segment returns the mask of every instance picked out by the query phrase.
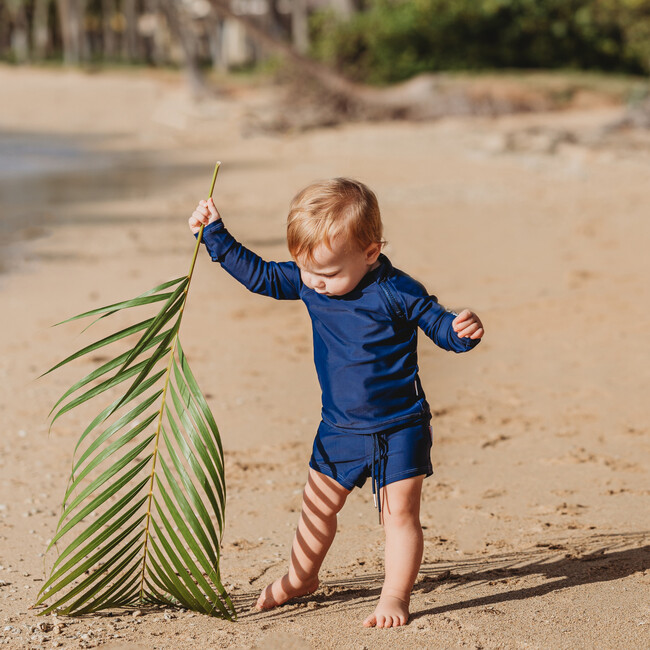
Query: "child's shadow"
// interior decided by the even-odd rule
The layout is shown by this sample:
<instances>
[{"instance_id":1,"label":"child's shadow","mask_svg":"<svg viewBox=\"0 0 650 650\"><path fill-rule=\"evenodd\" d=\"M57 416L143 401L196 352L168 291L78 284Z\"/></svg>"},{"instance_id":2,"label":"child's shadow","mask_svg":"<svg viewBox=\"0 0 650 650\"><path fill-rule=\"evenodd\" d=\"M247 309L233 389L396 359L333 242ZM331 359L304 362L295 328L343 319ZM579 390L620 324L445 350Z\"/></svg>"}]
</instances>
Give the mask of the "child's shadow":
<instances>
[{"instance_id":1,"label":"child's shadow","mask_svg":"<svg viewBox=\"0 0 650 650\"><path fill-rule=\"evenodd\" d=\"M481 586L481 595L467 597L426 609L415 606L411 620L424 616L471 608L493 606L499 603L526 599L577 586L620 579L650 568L650 532L601 535L561 540L556 543L544 544L526 551L421 565L419 578L413 589L413 595L454 590L474 590ZM299 612L322 612L333 607L349 609L368 608L379 596L383 579L382 572L357 576L347 579L322 582L319 590L311 596L294 599L282 607L268 612L272 616L292 616ZM503 590L504 586L535 575L544 576L548 583ZM246 608L249 594L241 594L238 599L238 608ZM494 586L494 591L485 595L485 585Z\"/></svg>"},{"instance_id":2,"label":"child's shadow","mask_svg":"<svg viewBox=\"0 0 650 650\"><path fill-rule=\"evenodd\" d=\"M527 552L470 560L448 566L442 573L439 565L429 565L421 569L425 579L418 582L414 588L414 593L434 591L441 578L454 589L471 589L484 584L498 588L526 577L536 575L543 576L548 582L541 584L512 589L469 598L417 611L413 618L468 608L483 607L505 602L537 597L556 591L583 585L620 579L644 571L650 567L650 545L646 543L649 539L650 533L625 533L621 534L602 535L545 545Z\"/></svg>"}]
</instances>

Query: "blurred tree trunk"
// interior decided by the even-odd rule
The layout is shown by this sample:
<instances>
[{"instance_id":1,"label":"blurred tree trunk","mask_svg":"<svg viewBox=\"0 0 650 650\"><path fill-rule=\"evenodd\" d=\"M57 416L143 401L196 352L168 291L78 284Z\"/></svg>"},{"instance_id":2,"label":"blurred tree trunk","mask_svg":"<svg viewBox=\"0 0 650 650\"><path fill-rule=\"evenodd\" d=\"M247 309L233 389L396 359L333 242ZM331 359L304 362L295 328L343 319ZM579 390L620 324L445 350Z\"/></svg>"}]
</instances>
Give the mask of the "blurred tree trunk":
<instances>
[{"instance_id":1,"label":"blurred tree trunk","mask_svg":"<svg viewBox=\"0 0 650 650\"><path fill-rule=\"evenodd\" d=\"M197 43L187 15L183 9L182 5L175 0L159 0L161 10L165 17L172 35L182 47L184 58L185 71L191 92L196 97L204 95L206 91L205 80L200 69Z\"/></svg>"},{"instance_id":2,"label":"blurred tree trunk","mask_svg":"<svg viewBox=\"0 0 650 650\"><path fill-rule=\"evenodd\" d=\"M294 49L300 54L305 54L309 49L309 34L307 8L307 0L292 0L291 23L292 40Z\"/></svg>"},{"instance_id":3,"label":"blurred tree trunk","mask_svg":"<svg viewBox=\"0 0 650 650\"><path fill-rule=\"evenodd\" d=\"M57 0L62 37L64 49L64 63L70 65L77 65L84 59L84 53L83 22L86 4L86 0Z\"/></svg>"},{"instance_id":4,"label":"blurred tree trunk","mask_svg":"<svg viewBox=\"0 0 650 650\"><path fill-rule=\"evenodd\" d=\"M125 58L132 62L138 60L139 56L138 47L138 31L137 33L138 18L136 0L123 0L123 11L125 19L125 37L123 45Z\"/></svg>"},{"instance_id":5,"label":"blurred tree trunk","mask_svg":"<svg viewBox=\"0 0 650 650\"><path fill-rule=\"evenodd\" d=\"M278 6L280 0L268 0L268 13L270 29L273 35L279 38L287 37L289 36L288 31L283 22L283 18Z\"/></svg>"},{"instance_id":6,"label":"blurred tree trunk","mask_svg":"<svg viewBox=\"0 0 650 650\"><path fill-rule=\"evenodd\" d=\"M152 33L150 37L151 41L150 46L151 46L150 57L153 64L158 67L163 66L169 60L166 52L165 37L166 31L161 28L161 21L159 0L145 0L144 10L153 18L154 23Z\"/></svg>"},{"instance_id":7,"label":"blurred tree trunk","mask_svg":"<svg viewBox=\"0 0 650 650\"><path fill-rule=\"evenodd\" d=\"M104 60L112 60L116 58L118 53L116 35L113 26L113 21L116 14L116 5L115 0L101 0L102 26L103 50L103 56Z\"/></svg>"},{"instance_id":8,"label":"blurred tree trunk","mask_svg":"<svg viewBox=\"0 0 650 650\"><path fill-rule=\"evenodd\" d=\"M29 47L28 24L26 9L26 3L22 0L8 0L7 4L7 8L9 12L13 29L11 29L11 49L14 60L18 63L25 63L30 57Z\"/></svg>"},{"instance_id":9,"label":"blurred tree trunk","mask_svg":"<svg viewBox=\"0 0 650 650\"><path fill-rule=\"evenodd\" d=\"M208 43L213 70L219 72L223 72L227 71L227 62L225 59L223 47L223 23L216 14L212 11L206 19L206 24Z\"/></svg>"},{"instance_id":10,"label":"blurred tree trunk","mask_svg":"<svg viewBox=\"0 0 650 650\"><path fill-rule=\"evenodd\" d=\"M32 31L32 47L35 60L44 60L49 53L50 47L50 41L49 22L48 24L50 0L35 0L33 8Z\"/></svg>"}]
</instances>

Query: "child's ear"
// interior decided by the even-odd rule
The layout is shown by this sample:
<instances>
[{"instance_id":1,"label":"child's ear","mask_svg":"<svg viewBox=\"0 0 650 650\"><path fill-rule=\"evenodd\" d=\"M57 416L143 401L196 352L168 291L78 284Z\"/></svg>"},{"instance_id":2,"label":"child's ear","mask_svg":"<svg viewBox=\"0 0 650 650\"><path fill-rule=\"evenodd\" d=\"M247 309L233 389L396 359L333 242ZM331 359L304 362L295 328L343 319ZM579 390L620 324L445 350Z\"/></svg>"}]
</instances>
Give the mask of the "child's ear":
<instances>
[{"instance_id":1,"label":"child's ear","mask_svg":"<svg viewBox=\"0 0 650 650\"><path fill-rule=\"evenodd\" d=\"M366 258L366 262L371 265L376 262L381 251L381 244L377 243L373 243L367 248L365 252Z\"/></svg>"}]
</instances>

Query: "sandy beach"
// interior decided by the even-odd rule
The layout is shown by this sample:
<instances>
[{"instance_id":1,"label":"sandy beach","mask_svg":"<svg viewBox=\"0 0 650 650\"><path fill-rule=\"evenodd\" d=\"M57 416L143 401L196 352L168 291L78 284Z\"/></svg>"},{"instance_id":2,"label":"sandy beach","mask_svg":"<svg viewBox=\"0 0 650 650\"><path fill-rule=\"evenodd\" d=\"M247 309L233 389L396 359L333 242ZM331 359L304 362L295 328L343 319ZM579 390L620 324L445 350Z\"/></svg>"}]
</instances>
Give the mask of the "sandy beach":
<instances>
[{"instance_id":1,"label":"sandy beach","mask_svg":"<svg viewBox=\"0 0 650 650\"><path fill-rule=\"evenodd\" d=\"M0 324L0 645L23 647L343 649L424 648L604 648L650 648L650 454L648 390L650 383L650 284L650 149L606 143L588 144L620 115L623 107L595 105L562 112L428 122L357 124L279 136L250 130L251 116L271 109L275 88L244 86L198 105L191 102L179 78L146 73L95 74L0 67L0 147L15 147L0 162ZM360 623L373 610L383 579L383 539L369 485L353 492L339 518L339 532L321 573L321 587L314 595L262 614L251 609L261 589L285 571L320 410L320 395L312 360L310 323L302 303L281 303L250 294L203 254L198 262L182 329L183 347L218 422L225 450L228 503L221 572L240 614L236 623L176 610L65 618L59 634L37 628L43 620L31 608L52 558L42 556L54 532L75 442L96 407L80 408L58 421L48 436L48 412L62 392L93 367L92 357L39 380L38 375L98 335L73 324L55 328L50 325L83 311L130 297L187 272L194 245L186 221L196 202L207 194L215 160L223 161L214 196L230 232L267 259L285 260L284 221L292 194L312 180L335 176L355 176L377 191L392 263L417 278L449 308L470 307L483 318L487 337L471 355L452 355L420 340L421 379L434 413L434 475L425 481L422 508L425 548L407 627L389 630L364 629ZM546 147L555 133L579 134Z\"/></svg>"}]
</instances>

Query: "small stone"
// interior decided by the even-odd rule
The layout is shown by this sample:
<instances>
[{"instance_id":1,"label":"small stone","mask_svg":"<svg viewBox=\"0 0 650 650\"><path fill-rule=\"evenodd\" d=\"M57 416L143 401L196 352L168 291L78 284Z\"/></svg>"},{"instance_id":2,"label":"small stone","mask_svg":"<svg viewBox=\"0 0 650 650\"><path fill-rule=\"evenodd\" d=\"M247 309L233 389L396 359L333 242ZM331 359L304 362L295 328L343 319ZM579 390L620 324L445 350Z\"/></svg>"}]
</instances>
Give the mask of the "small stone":
<instances>
[{"instance_id":1,"label":"small stone","mask_svg":"<svg viewBox=\"0 0 650 650\"><path fill-rule=\"evenodd\" d=\"M141 617L143 614L144 613L140 610L136 610L132 612L132 616L135 618L136 617Z\"/></svg>"},{"instance_id":2,"label":"small stone","mask_svg":"<svg viewBox=\"0 0 650 650\"><path fill-rule=\"evenodd\" d=\"M38 630L42 632L47 632L52 631L54 627L52 623L42 622L37 625Z\"/></svg>"}]
</instances>

